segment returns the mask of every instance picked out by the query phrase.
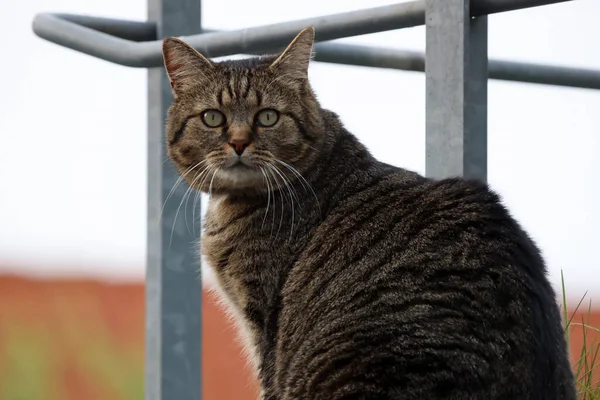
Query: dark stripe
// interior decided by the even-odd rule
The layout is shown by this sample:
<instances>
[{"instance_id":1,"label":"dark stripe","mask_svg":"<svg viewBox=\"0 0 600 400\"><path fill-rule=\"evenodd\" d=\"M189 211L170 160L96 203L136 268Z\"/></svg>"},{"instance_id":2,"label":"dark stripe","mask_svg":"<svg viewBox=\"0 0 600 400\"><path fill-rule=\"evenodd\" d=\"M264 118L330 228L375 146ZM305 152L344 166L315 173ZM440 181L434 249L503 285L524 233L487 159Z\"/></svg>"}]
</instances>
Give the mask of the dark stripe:
<instances>
[{"instance_id":1,"label":"dark stripe","mask_svg":"<svg viewBox=\"0 0 600 400\"><path fill-rule=\"evenodd\" d=\"M260 106L261 106L262 102L262 95L259 91L255 91L255 95L257 99L257 105Z\"/></svg>"},{"instance_id":2,"label":"dark stripe","mask_svg":"<svg viewBox=\"0 0 600 400\"><path fill-rule=\"evenodd\" d=\"M254 294L262 292L263 286L260 280L256 277L252 275L244 275L239 278L244 288L249 289L250 294L251 293L255 293Z\"/></svg>"},{"instance_id":3,"label":"dark stripe","mask_svg":"<svg viewBox=\"0 0 600 400\"><path fill-rule=\"evenodd\" d=\"M259 303L252 300L249 300L246 306L245 305L244 313L247 319L256 326L259 330L263 330L265 318L264 313L263 313Z\"/></svg>"},{"instance_id":4,"label":"dark stripe","mask_svg":"<svg viewBox=\"0 0 600 400\"><path fill-rule=\"evenodd\" d=\"M312 139L308 134L299 117L294 114L290 112L285 112L284 115L290 118L295 124L298 130L304 139L308 139L308 140Z\"/></svg>"},{"instance_id":5,"label":"dark stripe","mask_svg":"<svg viewBox=\"0 0 600 400\"><path fill-rule=\"evenodd\" d=\"M175 134L172 140L168 141L170 142L168 143L172 145L179 141L186 129L188 121L201 115L200 113L196 113L198 114L193 114L186 117L181 126Z\"/></svg>"},{"instance_id":6,"label":"dark stripe","mask_svg":"<svg viewBox=\"0 0 600 400\"><path fill-rule=\"evenodd\" d=\"M172 151L171 156L175 162L186 168L190 168L193 164L193 163L186 162L186 161L182 159L182 157L174 152L173 153Z\"/></svg>"},{"instance_id":7,"label":"dark stripe","mask_svg":"<svg viewBox=\"0 0 600 400\"><path fill-rule=\"evenodd\" d=\"M222 91L218 91L217 95L217 99L219 106L223 107L223 95Z\"/></svg>"},{"instance_id":8,"label":"dark stripe","mask_svg":"<svg viewBox=\"0 0 600 400\"><path fill-rule=\"evenodd\" d=\"M187 126L188 121L195 116L187 116L189 117L185 118L179 129L176 132L174 136L168 143L172 145L178 142L183 135L184 132Z\"/></svg>"},{"instance_id":9,"label":"dark stripe","mask_svg":"<svg viewBox=\"0 0 600 400\"><path fill-rule=\"evenodd\" d=\"M229 260L230 257L233 252L233 247L229 247L225 252L219 259L217 262L216 270L218 271L222 271L223 270L228 266Z\"/></svg>"},{"instance_id":10,"label":"dark stripe","mask_svg":"<svg viewBox=\"0 0 600 400\"><path fill-rule=\"evenodd\" d=\"M220 127L220 135L223 140L228 140L228 133L229 125L225 125L225 126Z\"/></svg>"},{"instance_id":11,"label":"dark stripe","mask_svg":"<svg viewBox=\"0 0 600 400\"><path fill-rule=\"evenodd\" d=\"M227 84L226 83L226 88L230 98L233 99L234 95L230 86L231 78L231 73L229 70L225 70L225 76Z\"/></svg>"}]
</instances>

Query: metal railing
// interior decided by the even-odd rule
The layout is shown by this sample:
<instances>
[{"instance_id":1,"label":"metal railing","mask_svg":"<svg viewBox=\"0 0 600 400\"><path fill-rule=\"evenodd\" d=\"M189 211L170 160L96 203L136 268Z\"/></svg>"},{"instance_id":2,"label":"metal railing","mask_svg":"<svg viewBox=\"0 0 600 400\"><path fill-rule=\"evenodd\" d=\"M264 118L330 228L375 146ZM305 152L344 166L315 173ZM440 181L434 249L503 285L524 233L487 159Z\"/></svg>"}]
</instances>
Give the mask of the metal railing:
<instances>
[{"instance_id":1,"label":"metal railing","mask_svg":"<svg viewBox=\"0 0 600 400\"><path fill-rule=\"evenodd\" d=\"M208 57L265 51L276 51L285 45L290 36L307 26L312 25L316 27L320 41L416 26L424 25L424 2L418 1L369 9L370 13L356 12L337 14L335 20L328 17L312 18L261 27L221 33L212 31L183 38ZM33 30L38 36L65 47L114 63L131 67L148 68L162 66L162 62L156 24L149 22L141 22L68 14L54 14L44 13L36 16L33 22ZM425 72L425 54L411 51L404 51L391 48L331 43L316 43L314 61L351 65ZM503 80L593 89L600 89L600 71L497 60L489 60L489 78ZM518 1L478 1L475 15L516 9ZM525 6L530 7L543 2L529 0Z\"/></svg>"},{"instance_id":2,"label":"metal railing","mask_svg":"<svg viewBox=\"0 0 600 400\"><path fill-rule=\"evenodd\" d=\"M66 14L38 14L33 21L33 29L38 36L62 46L111 62L132 67L149 68L148 91L148 250L146 288L146 400L198 400L201 396L201 288L192 235L187 227L198 222L182 219L186 212L176 210L181 203L185 209L193 205L182 201L186 190L181 184L165 202L178 177L172 166L162 161L166 158L163 128L167 108L172 100L169 84L162 68L161 37L179 36L208 57L280 50L302 29L312 24L316 30L315 61L352 65L426 72L426 174L431 177L462 176L486 180L487 174L487 78L583 88L600 89L600 71L487 59L487 15L495 13L568 1L560 0L421 0L368 9L226 32L202 31L200 0L148 0L148 23ZM426 53L335 43L330 40L415 26L426 25Z\"/></svg>"}]
</instances>

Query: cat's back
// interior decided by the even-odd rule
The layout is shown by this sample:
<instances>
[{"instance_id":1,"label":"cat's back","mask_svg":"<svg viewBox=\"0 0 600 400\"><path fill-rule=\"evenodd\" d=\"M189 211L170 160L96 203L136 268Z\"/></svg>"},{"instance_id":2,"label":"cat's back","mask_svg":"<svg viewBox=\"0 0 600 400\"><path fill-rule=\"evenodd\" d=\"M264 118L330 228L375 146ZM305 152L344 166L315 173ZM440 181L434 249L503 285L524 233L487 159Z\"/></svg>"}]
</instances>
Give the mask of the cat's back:
<instances>
[{"instance_id":1,"label":"cat's back","mask_svg":"<svg viewBox=\"0 0 600 400\"><path fill-rule=\"evenodd\" d=\"M399 170L386 169L387 173L372 177L372 185L362 182L361 189L343 197L317 230L304 253L290 274L284 290L279 349L282 358L280 379L286 382L290 399L296 393L328 393L324 398L339 398L373 388L373 398L540 399L571 399L572 377L565 355L565 344L553 292L545 276L545 266L537 248L506 210L497 196L485 184L461 179L430 180ZM328 388L337 388L337 394L327 392Z\"/></svg>"}]
</instances>

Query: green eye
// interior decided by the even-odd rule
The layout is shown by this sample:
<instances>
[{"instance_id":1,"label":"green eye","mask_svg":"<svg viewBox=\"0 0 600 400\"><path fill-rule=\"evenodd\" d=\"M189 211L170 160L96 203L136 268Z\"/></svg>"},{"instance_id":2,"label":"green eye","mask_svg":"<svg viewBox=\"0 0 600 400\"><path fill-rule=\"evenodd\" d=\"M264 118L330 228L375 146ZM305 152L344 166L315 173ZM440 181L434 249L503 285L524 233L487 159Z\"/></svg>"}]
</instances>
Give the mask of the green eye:
<instances>
[{"instance_id":1,"label":"green eye","mask_svg":"<svg viewBox=\"0 0 600 400\"><path fill-rule=\"evenodd\" d=\"M207 110L202 113L202 119L205 125L209 127L214 128L218 127L224 124L226 119L223 113L217 110Z\"/></svg>"},{"instance_id":2,"label":"green eye","mask_svg":"<svg viewBox=\"0 0 600 400\"><path fill-rule=\"evenodd\" d=\"M279 114L276 110L270 109L266 109L259 112L256 117L256 122L258 126L265 127L270 127L276 124L279 118Z\"/></svg>"}]
</instances>

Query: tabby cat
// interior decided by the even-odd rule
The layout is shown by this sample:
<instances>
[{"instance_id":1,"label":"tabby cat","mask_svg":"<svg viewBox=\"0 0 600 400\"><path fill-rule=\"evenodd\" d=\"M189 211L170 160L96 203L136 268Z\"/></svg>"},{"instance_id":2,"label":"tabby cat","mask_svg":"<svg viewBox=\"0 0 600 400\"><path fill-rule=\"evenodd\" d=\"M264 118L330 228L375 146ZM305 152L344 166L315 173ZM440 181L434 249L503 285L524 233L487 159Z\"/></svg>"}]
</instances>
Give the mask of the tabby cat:
<instances>
[{"instance_id":1,"label":"tabby cat","mask_svg":"<svg viewBox=\"0 0 600 400\"><path fill-rule=\"evenodd\" d=\"M337 115L321 107L309 83L307 72L314 42L314 28L304 29L280 55L217 62L209 60L178 38L166 38L163 44L163 55L174 98L168 113L166 136L169 154L184 179L195 189L211 194L200 247L216 275L220 296L235 319L261 385L262 400L421 399L575 399L574 379L568 358L559 309L538 248L485 183L456 178L435 180L377 161L359 141L344 128Z\"/></svg>"}]
</instances>

